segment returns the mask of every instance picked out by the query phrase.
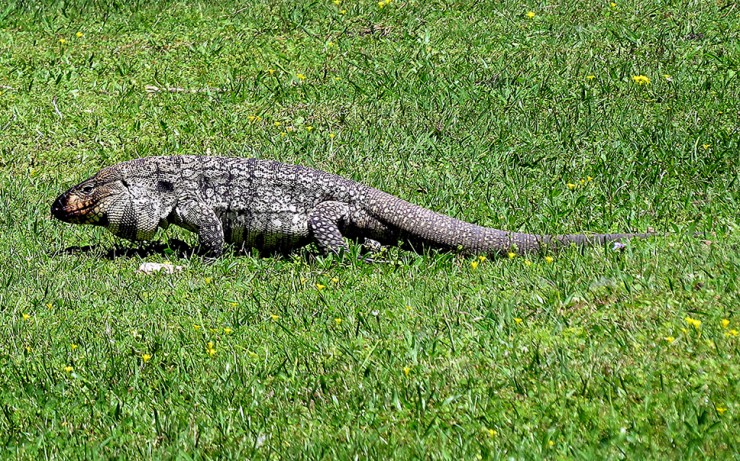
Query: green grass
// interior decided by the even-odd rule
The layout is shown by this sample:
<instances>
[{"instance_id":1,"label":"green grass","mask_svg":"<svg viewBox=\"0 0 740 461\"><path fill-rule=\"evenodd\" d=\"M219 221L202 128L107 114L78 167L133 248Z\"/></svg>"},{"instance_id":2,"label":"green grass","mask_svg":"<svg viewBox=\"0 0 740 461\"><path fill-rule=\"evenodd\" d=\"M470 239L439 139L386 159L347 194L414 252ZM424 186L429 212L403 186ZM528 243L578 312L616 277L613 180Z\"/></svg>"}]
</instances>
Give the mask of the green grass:
<instances>
[{"instance_id":1,"label":"green grass","mask_svg":"<svg viewBox=\"0 0 740 461\"><path fill-rule=\"evenodd\" d=\"M12 2L0 12L0 458L304 458L551 459L737 458L740 441L740 336L740 239L738 235L740 126L740 15L733 1L636 1L559 3L392 1L381 9L375 1L149 2ZM121 243L101 229L66 225L49 218L49 206L58 193L107 165L137 156L208 153L264 157L316 167L373 185L415 203L482 225L532 232L625 231L653 228L669 236L631 243L624 253L601 249L562 251L550 262L541 256L489 259L472 268L473 258L389 250L395 264L366 264L305 257L267 258L229 254L211 265L165 252L145 259L185 266L178 275L137 275L140 258L105 258L106 251ZM158 238L195 241L186 231L169 230ZM146 92L147 85L182 88L193 92ZM65 255L64 248L88 245L98 250ZM651 80L642 86L632 79L641 74Z\"/></svg>"}]
</instances>

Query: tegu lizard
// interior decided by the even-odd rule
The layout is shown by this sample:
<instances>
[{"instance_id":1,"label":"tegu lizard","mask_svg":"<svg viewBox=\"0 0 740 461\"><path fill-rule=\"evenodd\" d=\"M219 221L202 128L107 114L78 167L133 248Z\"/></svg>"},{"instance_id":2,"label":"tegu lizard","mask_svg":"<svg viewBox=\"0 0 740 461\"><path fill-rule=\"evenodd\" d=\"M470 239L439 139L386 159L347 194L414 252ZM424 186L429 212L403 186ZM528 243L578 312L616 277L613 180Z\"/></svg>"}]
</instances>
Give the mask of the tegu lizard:
<instances>
[{"instance_id":1,"label":"tegu lizard","mask_svg":"<svg viewBox=\"0 0 740 461\"><path fill-rule=\"evenodd\" d=\"M492 255L512 252L524 253L572 245L596 245L627 238L651 236L639 233L539 235L483 227L431 211L369 186L320 170L268 160L201 156L159 156L132 160L108 167L60 195L51 206L51 215L67 223L101 225L117 236L135 241L152 239L158 229L175 224L198 234L201 253L210 257L221 256L226 242L269 251L286 251L314 241L324 252L339 253L348 249L345 238L365 238L374 243L395 244L401 241L468 254Z\"/></svg>"}]
</instances>

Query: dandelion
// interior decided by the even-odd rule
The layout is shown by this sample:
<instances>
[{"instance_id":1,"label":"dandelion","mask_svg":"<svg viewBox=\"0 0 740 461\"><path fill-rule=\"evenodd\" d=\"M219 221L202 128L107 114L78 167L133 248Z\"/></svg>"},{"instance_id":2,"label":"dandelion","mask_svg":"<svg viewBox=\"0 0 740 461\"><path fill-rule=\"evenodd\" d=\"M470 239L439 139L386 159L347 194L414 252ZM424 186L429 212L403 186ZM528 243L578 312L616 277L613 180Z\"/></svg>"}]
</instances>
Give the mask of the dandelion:
<instances>
[{"instance_id":1,"label":"dandelion","mask_svg":"<svg viewBox=\"0 0 740 461\"><path fill-rule=\"evenodd\" d=\"M320 291L325 289L326 287L325 285L318 283L316 285L317 290L319 290Z\"/></svg>"},{"instance_id":2,"label":"dandelion","mask_svg":"<svg viewBox=\"0 0 740 461\"><path fill-rule=\"evenodd\" d=\"M548 447L552 448L555 444L555 442L551 440L547 441Z\"/></svg>"},{"instance_id":3,"label":"dandelion","mask_svg":"<svg viewBox=\"0 0 740 461\"><path fill-rule=\"evenodd\" d=\"M81 32L79 31L75 34L77 38L81 38L85 35Z\"/></svg>"},{"instance_id":4,"label":"dandelion","mask_svg":"<svg viewBox=\"0 0 740 461\"><path fill-rule=\"evenodd\" d=\"M663 337L665 338L663 339L668 343L670 344L674 342L675 340L676 339L672 336Z\"/></svg>"},{"instance_id":5,"label":"dandelion","mask_svg":"<svg viewBox=\"0 0 740 461\"><path fill-rule=\"evenodd\" d=\"M545 259L546 262L549 263L553 263L554 259L552 256L546 256Z\"/></svg>"},{"instance_id":6,"label":"dandelion","mask_svg":"<svg viewBox=\"0 0 740 461\"><path fill-rule=\"evenodd\" d=\"M144 363L146 363L150 360L152 356L149 354L146 353L141 356L141 357Z\"/></svg>"},{"instance_id":7,"label":"dandelion","mask_svg":"<svg viewBox=\"0 0 740 461\"><path fill-rule=\"evenodd\" d=\"M472 261L470 264L472 269L475 270L476 270L479 264L480 263L476 260L477 261Z\"/></svg>"},{"instance_id":8,"label":"dandelion","mask_svg":"<svg viewBox=\"0 0 740 461\"><path fill-rule=\"evenodd\" d=\"M68 373L70 373L75 369L71 366L66 366L65 368L64 366L64 371Z\"/></svg>"},{"instance_id":9,"label":"dandelion","mask_svg":"<svg viewBox=\"0 0 740 461\"><path fill-rule=\"evenodd\" d=\"M537 15L532 11L530 11L526 13L526 16L531 19L532 19Z\"/></svg>"},{"instance_id":10,"label":"dandelion","mask_svg":"<svg viewBox=\"0 0 740 461\"><path fill-rule=\"evenodd\" d=\"M589 75L585 77L587 78L586 79L590 81L595 79L596 78L595 75Z\"/></svg>"},{"instance_id":11,"label":"dandelion","mask_svg":"<svg viewBox=\"0 0 740 461\"><path fill-rule=\"evenodd\" d=\"M715 407L715 408L718 414L722 415L723 414L727 411L727 408L719 406Z\"/></svg>"},{"instance_id":12,"label":"dandelion","mask_svg":"<svg viewBox=\"0 0 740 461\"><path fill-rule=\"evenodd\" d=\"M271 314L271 317L272 321L277 321L280 317L279 315L275 314Z\"/></svg>"},{"instance_id":13,"label":"dandelion","mask_svg":"<svg viewBox=\"0 0 740 461\"><path fill-rule=\"evenodd\" d=\"M339 5L341 2L341 0L333 0L333 2L335 5Z\"/></svg>"},{"instance_id":14,"label":"dandelion","mask_svg":"<svg viewBox=\"0 0 740 461\"><path fill-rule=\"evenodd\" d=\"M572 183L567 183L567 186L569 190L574 190L577 186L576 184Z\"/></svg>"},{"instance_id":15,"label":"dandelion","mask_svg":"<svg viewBox=\"0 0 740 461\"><path fill-rule=\"evenodd\" d=\"M78 348L78 345L73 343L71 344L70 345L71 350L73 350L73 351Z\"/></svg>"},{"instance_id":16,"label":"dandelion","mask_svg":"<svg viewBox=\"0 0 740 461\"><path fill-rule=\"evenodd\" d=\"M525 266L529 267L530 266L532 265L532 261L527 259L525 259L524 262Z\"/></svg>"},{"instance_id":17,"label":"dandelion","mask_svg":"<svg viewBox=\"0 0 740 461\"><path fill-rule=\"evenodd\" d=\"M711 144L703 144L702 146L705 150L709 149L710 145Z\"/></svg>"},{"instance_id":18,"label":"dandelion","mask_svg":"<svg viewBox=\"0 0 740 461\"><path fill-rule=\"evenodd\" d=\"M411 369L411 367L407 366L403 368L403 372L406 377L408 377L410 373Z\"/></svg>"},{"instance_id":19,"label":"dandelion","mask_svg":"<svg viewBox=\"0 0 740 461\"><path fill-rule=\"evenodd\" d=\"M591 182L593 179L593 177L589 176L587 176L586 179L587 182Z\"/></svg>"},{"instance_id":20,"label":"dandelion","mask_svg":"<svg viewBox=\"0 0 740 461\"><path fill-rule=\"evenodd\" d=\"M684 318L687 324L693 327L697 330L700 328L702 322L700 320L692 318L688 316Z\"/></svg>"},{"instance_id":21,"label":"dandelion","mask_svg":"<svg viewBox=\"0 0 740 461\"><path fill-rule=\"evenodd\" d=\"M67 41L63 38L60 38L59 41L60 44L64 45L66 42Z\"/></svg>"},{"instance_id":22,"label":"dandelion","mask_svg":"<svg viewBox=\"0 0 740 461\"><path fill-rule=\"evenodd\" d=\"M497 431L489 428L485 431L488 433L489 437L495 437L497 435Z\"/></svg>"},{"instance_id":23,"label":"dandelion","mask_svg":"<svg viewBox=\"0 0 740 461\"><path fill-rule=\"evenodd\" d=\"M209 356L213 357L216 353L216 351L214 343L211 341L209 341L207 345L207 352Z\"/></svg>"},{"instance_id":24,"label":"dandelion","mask_svg":"<svg viewBox=\"0 0 740 461\"><path fill-rule=\"evenodd\" d=\"M632 77L632 79L636 84L641 85L646 85L650 83L650 79L646 76L642 75L636 75Z\"/></svg>"},{"instance_id":25,"label":"dandelion","mask_svg":"<svg viewBox=\"0 0 740 461\"><path fill-rule=\"evenodd\" d=\"M30 353L32 349L30 346L26 346L25 349L27 353Z\"/></svg>"},{"instance_id":26,"label":"dandelion","mask_svg":"<svg viewBox=\"0 0 740 461\"><path fill-rule=\"evenodd\" d=\"M329 137L330 139L334 139L335 135L334 133L329 133Z\"/></svg>"},{"instance_id":27,"label":"dandelion","mask_svg":"<svg viewBox=\"0 0 740 461\"><path fill-rule=\"evenodd\" d=\"M309 125L307 127L306 125L306 130L309 132L313 130L314 128L313 126Z\"/></svg>"},{"instance_id":28,"label":"dandelion","mask_svg":"<svg viewBox=\"0 0 740 461\"><path fill-rule=\"evenodd\" d=\"M728 327L730 323L729 319L723 319L722 318L721 323L722 328L726 328Z\"/></svg>"},{"instance_id":29,"label":"dandelion","mask_svg":"<svg viewBox=\"0 0 740 461\"><path fill-rule=\"evenodd\" d=\"M306 76L304 74L300 73L299 72L296 76L296 78L297 78L302 81L306 79Z\"/></svg>"},{"instance_id":30,"label":"dandelion","mask_svg":"<svg viewBox=\"0 0 740 461\"><path fill-rule=\"evenodd\" d=\"M196 331L200 329L200 325L196 324L193 325L194 330L196 330Z\"/></svg>"},{"instance_id":31,"label":"dandelion","mask_svg":"<svg viewBox=\"0 0 740 461\"><path fill-rule=\"evenodd\" d=\"M273 126L278 127L282 126L281 125L281 122L277 121L275 121L274 123L273 121Z\"/></svg>"},{"instance_id":32,"label":"dandelion","mask_svg":"<svg viewBox=\"0 0 740 461\"><path fill-rule=\"evenodd\" d=\"M382 0L378 2L378 7L381 9L390 4L391 2L391 0Z\"/></svg>"},{"instance_id":33,"label":"dandelion","mask_svg":"<svg viewBox=\"0 0 740 461\"><path fill-rule=\"evenodd\" d=\"M522 323L524 319L516 317L518 318L514 318L514 320L517 325Z\"/></svg>"},{"instance_id":34,"label":"dandelion","mask_svg":"<svg viewBox=\"0 0 740 461\"><path fill-rule=\"evenodd\" d=\"M26 321L30 320L31 316L29 314L25 313L23 313L22 316L23 320Z\"/></svg>"},{"instance_id":35,"label":"dandelion","mask_svg":"<svg viewBox=\"0 0 740 461\"><path fill-rule=\"evenodd\" d=\"M331 282L336 283L340 282L338 281L340 280L336 277L333 277L331 280Z\"/></svg>"},{"instance_id":36,"label":"dandelion","mask_svg":"<svg viewBox=\"0 0 740 461\"><path fill-rule=\"evenodd\" d=\"M734 329L732 329L725 333L726 338L727 337L731 337L729 336L736 337L738 336L738 330Z\"/></svg>"},{"instance_id":37,"label":"dandelion","mask_svg":"<svg viewBox=\"0 0 740 461\"><path fill-rule=\"evenodd\" d=\"M227 327L226 326L223 330L226 335L230 334L233 330L231 328Z\"/></svg>"},{"instance_id":38,"label":"dandelion","mask_svg":"<svg viewBox=\"0 0 740 461\"><path fill-rule=\"evenodd\" d=\"M610 5L613 9L614 8L618 5L614 2L611 2Z\"/></svg>"},{"instance_id":39,"label":"dandelion","mask_svg":"<svg viewBox=\"0 0 740 461\"><path fill-rule=\"evenodd\" d=\"M514 259L516 257L516 253L514 252L509 252L507 256L508 256L509 259Z\"/></svg>"},{"instance_id":40,"label":"dandelion","mask_svg":"<svg viewBox=\"0 0 740 461\"><path fill-rule=\"evenodd\" d=\"M337 326L341 325L342 321L342 319L340 318L336 318L334 319Z\"/></svg>"},{"instance_id":41,"label":"dandelion","mask_svg":"<svg viewBox=\"0 0 740 461\"><path fill-rule=\"evenodd\" d=\"M206 277L204 280L206 284L210 284L212 280L210 277Z\"/></svg>"},{"instance_id":42,"label":"dandelion","mask_svg":"<svg viewBox=\"0 0 740 461\"><path fill-rule=\"evenodd\" d=\"M268 69L268 71L269 75L273 75L276 72L275 69L272 68Z\"/></svg>"},{"instance_id":43,"label":"dandelion","mask_svg":"<svg viewBox=\"0 0 740 461\"><path fill-rule=\"evenodd\" d=\"M326 48L330 48L330 47L334 46L334 42L332 41L328 41L326 46L328 47Z\"/></svg>"},{"instance_id":44,"label":"dandelion","mask_svg":"<svg viewBox=\"0 0 740 461\"><path fill-rule=\"evenodd\" d=\"M342 9L341 11L340 9L340 14L344 15L345 13L346 15L347 11L346 9Z\"/></svg>"},{"instance_id":45,"label":"dandelion","mask_svg":"<svg viewBox=\"0 0 740 461\"><path fill-rule=\"evenodd\" d=\"M478 255L478 260L482 263L486 261L486 256L480 255L479 257Z\"/></svg>"}]
</instances>

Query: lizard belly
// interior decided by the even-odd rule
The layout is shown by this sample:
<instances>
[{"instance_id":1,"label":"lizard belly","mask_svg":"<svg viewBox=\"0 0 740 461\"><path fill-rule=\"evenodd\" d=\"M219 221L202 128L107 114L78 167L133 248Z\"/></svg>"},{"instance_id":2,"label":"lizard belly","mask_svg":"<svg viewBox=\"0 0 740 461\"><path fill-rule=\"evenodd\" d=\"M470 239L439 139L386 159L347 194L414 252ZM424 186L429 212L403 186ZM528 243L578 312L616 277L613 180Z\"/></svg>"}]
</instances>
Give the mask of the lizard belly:
<instances>
[{"instance_id":1,"label":"lizard belly","mask_svg":"<svg viewBox=\"0 0 740 461\"><path fill-rule=\"evenodd\" d=\"M284 212L256 213L242 213L228 212L221 216L226 241L235 244L248 248L254 247L263 250L287 250L301 245L307 241L309 235L307 214L286 211Z\"/></svg>"}]
</instances>

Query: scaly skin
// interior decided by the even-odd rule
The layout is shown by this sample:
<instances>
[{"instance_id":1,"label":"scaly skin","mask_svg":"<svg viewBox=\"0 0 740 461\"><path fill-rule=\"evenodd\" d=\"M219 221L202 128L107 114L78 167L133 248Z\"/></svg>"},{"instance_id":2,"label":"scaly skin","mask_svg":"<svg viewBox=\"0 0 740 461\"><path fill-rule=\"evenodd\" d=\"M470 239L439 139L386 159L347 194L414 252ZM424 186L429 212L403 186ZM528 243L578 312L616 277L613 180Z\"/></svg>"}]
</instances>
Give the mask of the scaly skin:
<instances>
[{"instance_id":1,"label":"scaly skin","mask_svg":"<svg viewBox=\"0 0 740 461\"><path fill-rule=\"evenodd\" d=\"M403 241L469 254L527 253L571 245L594 245L631 237L646 237L652 234L576 234L553 236L511 232L478 226L414 205L384 192L323 171L266 160L221 157L175 156L143 158L117 164L106 168L59 196L51 207L52 216L67 223L102 225L119 237L131 240L151 240L158 229L174 224L198 233L202 253L215 258L222 253L226 242L271 251L286 251L315 241L323 251L338 253L348 248L343 237L362 237L387 244Z\"/></svg>"}]
</instances>

